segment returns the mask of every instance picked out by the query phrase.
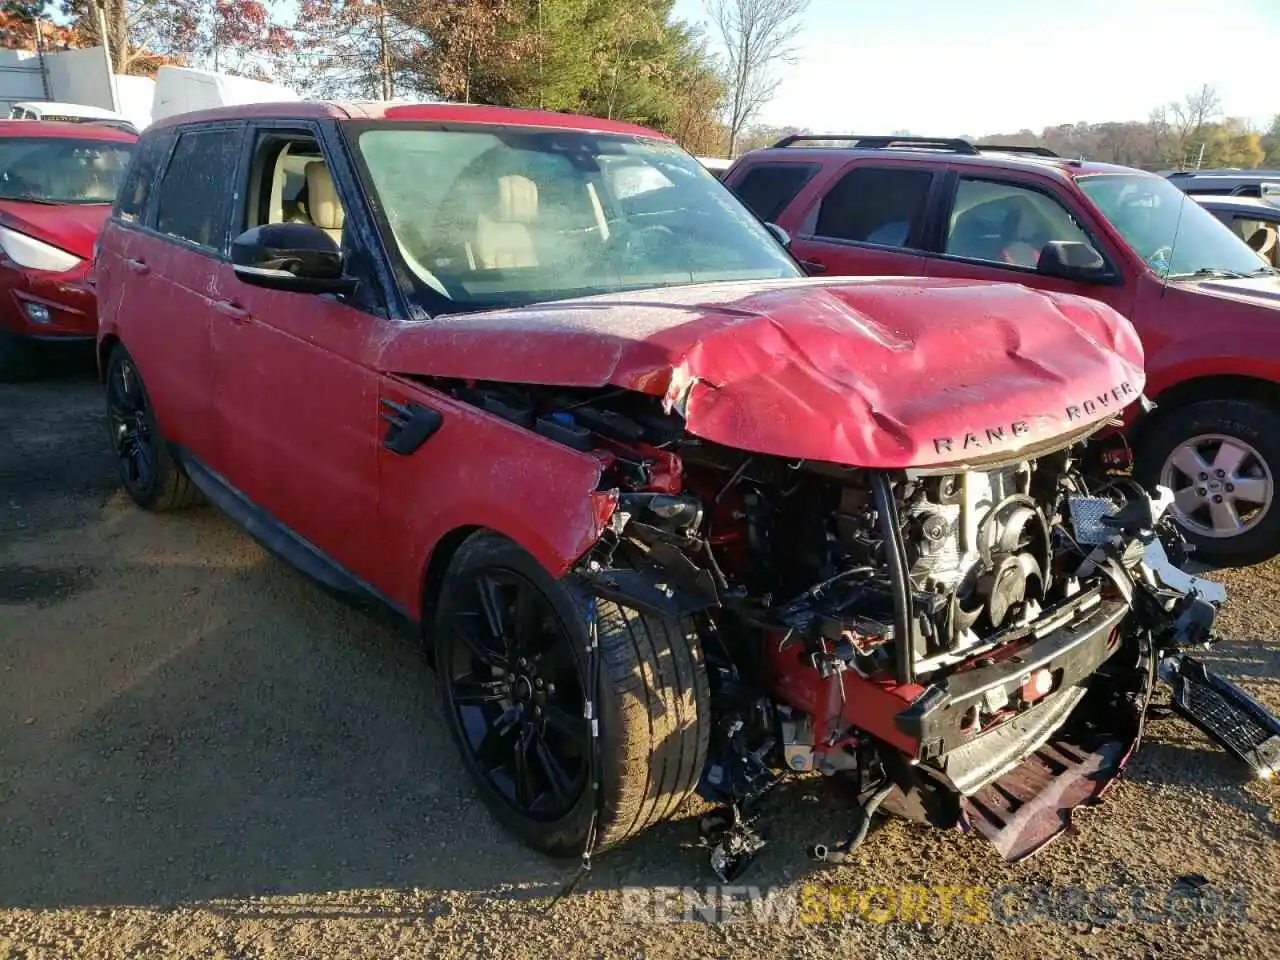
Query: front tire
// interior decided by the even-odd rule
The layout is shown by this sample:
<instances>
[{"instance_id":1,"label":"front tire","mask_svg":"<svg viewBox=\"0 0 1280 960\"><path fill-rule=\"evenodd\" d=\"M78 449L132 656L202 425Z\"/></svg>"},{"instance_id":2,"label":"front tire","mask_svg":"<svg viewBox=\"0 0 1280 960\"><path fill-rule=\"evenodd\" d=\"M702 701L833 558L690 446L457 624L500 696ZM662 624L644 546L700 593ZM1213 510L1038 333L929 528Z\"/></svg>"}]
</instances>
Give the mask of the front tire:
<instances>
[{"instance_id":1,"label":"front tire","mask_svg":"<svg viewBox=\"0 0 1280 960\"><path fill-rule=\"evenodd\" d=\"M1276 481L1280 474L1280 411L1253 401L1207 400L1172 409L1155 421L1140 439L1135 455L1137 476L1144 486L1166 485L1176 494L1171 513L1195 549L1190 559L1215 566L1241 566L1265 561L1280 551L1280 503L1276 503Z\"/></svg>"},{"instance_id":2,"label":"front tire","mask_svg":"<svg viewBox=\"0 0 1280 960\"><path fill-rule=\"evenodd\" d=\"M165 512L185 508L201 502L202 496L180 465L174 459L156 421L150 399L134 361L123 346L117 345L108 357L104 380L110 440L117 459L119 477L124 487L138 506L154 512Z\"/></svg>"},{"instance_id":3,"label":"front tire","mask_svg":"<svg viewBox=\"0 0 1280 960\"><path fill-rule=\"evenodd\" d=\"M710 721L709 686L697 635L690 622L646 615L590 596L569 581L554 579L521 547L494 533L480 533L467 540L453 557L441 589L434 632L435 664L451 731L484 801L499 821L529 846L553 856L576 856L586 848L593 810L598 810L595 850L608 848L673 815L696 786L706 760ZM590 724L582 711L590 684L586 651L589 641L588 613L595 610L600 688L595 697L599 729L598 794L589 785Z\"/></svg>"}]
</instances>

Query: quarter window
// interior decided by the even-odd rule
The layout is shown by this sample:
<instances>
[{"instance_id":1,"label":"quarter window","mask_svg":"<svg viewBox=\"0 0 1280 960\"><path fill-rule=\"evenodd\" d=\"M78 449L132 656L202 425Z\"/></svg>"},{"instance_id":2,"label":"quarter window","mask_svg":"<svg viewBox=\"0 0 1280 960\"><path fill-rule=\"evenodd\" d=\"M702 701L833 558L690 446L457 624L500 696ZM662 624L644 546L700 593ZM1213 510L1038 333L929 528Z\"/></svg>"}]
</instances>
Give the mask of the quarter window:
<instances>
[{"instance_id":1,"label":"quarter window","mask_svg":"<svg viewBox=\"0 0 1280 960\"><path fill-rule=\"evenodd\" d=\"M180 135L164 178L158 189L156 227L160 232L209 248L221 251L225 242L227 200L233 192L233 181L240 145L240 129L217 129L186 132Z\"/></svg>"},{"instance_id":2,"label":"quarter window","mask_svg":"<svg viewBox=\"0 0 1280 960\"><path fill-rule=\"evenodd\" d=\"M817 237L895 247L909 247L917 244L933 174L929 171L892 168L859 167L844 175L820 202L813 232Z\"/></svg>"},{"instance_id":3,"label":"quarter window","mask_svg":"<svg viewBox=\"0 0 1280 960\"><path fill-rule=\"evenodd\" d=\"M749 168L744 176L731 186L732 191L760 220L769 221L779 215L820 168L812 164L782 163L764 163Z\"/></svg>"},{"instance_id":4,"label":"quarter window","mask_svg":"<svg viewBox=\"0 0 1280 960\"><path fill-rule=\"evenodd\" d=\"M1057 201L1038 191L999 181L962 178L959 182L949 225L945 251L948 255L1035 270L1044 244L1056 241L1078 242L1092 245L1090 239L1070 212Z\"/></svg>"}]
</instances>

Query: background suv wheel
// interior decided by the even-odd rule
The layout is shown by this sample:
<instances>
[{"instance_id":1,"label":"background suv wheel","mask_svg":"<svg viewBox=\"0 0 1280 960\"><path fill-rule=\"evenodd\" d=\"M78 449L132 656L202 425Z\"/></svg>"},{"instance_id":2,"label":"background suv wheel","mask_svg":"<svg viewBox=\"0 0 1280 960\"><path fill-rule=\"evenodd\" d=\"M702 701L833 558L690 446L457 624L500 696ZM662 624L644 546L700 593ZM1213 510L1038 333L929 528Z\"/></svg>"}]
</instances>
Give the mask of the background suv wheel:
<instances>
[{"instance_id":1,"label":"background suv wheel","mask_svg":"<svg viewBox=\"0 0 1280 960\"><path fill-rule=\"evenodd\" d=\"M1157 483L1171 488L1176 496L1172 512L1195 549L1191 559L1211 565L1243 565L1261 562L1280 552L1280 504L1276 503L1276 482L1280 465L1280 414L1275 409L1253 401L1210 400L1190 404L1165 412L1142 436L1135 454L1139 479L1148 486Z\"/></svg>"}]
</instances>

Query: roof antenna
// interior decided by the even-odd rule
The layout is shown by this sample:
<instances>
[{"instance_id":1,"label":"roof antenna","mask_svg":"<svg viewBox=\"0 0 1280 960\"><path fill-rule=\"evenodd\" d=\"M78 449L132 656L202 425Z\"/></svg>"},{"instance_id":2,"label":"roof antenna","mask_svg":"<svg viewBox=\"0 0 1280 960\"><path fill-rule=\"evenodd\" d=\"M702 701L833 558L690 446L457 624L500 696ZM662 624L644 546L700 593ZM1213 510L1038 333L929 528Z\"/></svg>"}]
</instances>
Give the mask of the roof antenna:
<instances>
[{"instance_id":1,"label":"roof antenna","mask_svg":"<svg viewBox=\"0 0 1280 960\"><path fill-rule=\"evenodd\" d=\"M1173 238L1169 246L1169 254L1168 263L1162 276L1162 298L1167 287L1175 256L1181 228L1181 222L1186 203L1189 199L1189 195L1179 189L1180 199Z\"/></svg>"}]
</instances>

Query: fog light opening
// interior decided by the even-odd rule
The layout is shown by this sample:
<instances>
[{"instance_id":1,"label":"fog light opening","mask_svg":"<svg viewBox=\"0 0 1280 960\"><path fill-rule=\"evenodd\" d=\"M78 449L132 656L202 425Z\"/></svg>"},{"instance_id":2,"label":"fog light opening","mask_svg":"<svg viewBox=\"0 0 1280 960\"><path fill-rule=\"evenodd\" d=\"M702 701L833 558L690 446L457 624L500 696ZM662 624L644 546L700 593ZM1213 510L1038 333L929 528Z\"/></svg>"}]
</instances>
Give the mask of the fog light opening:
<instances>
[{"instance_id":1,"label":"fog light opening","mask_svg":"<svg viewBox=\"0 0 1280 960\"><path fill-rule=\"evenodd\" d=\"M48 307L42 304L34 303L27 303L23 306L29 319L34 323L42 325L48 325L51 321L51 315Z\"/></svg>"}]
</instances>

